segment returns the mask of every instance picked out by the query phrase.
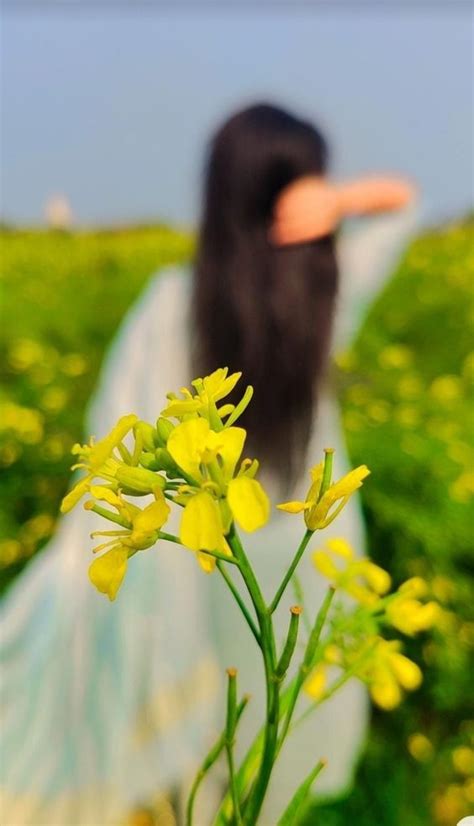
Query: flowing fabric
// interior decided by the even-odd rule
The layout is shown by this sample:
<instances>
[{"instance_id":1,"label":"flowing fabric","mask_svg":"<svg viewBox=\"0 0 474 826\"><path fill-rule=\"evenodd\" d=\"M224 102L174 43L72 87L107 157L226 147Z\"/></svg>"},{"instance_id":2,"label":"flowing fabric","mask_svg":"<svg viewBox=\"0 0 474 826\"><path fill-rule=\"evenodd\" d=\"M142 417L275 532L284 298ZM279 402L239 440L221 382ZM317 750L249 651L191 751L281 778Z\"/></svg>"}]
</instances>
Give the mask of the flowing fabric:
<instances>
[{"instance_id":1,"label":"flowing fabric","mask_svg":"<svg viewBox=\"0 0 474 826\"><path fill-rule=\"evenodd\" d=\"M112 605L92 588L87 576L91 543L89 534L102 520L80 508L60 520L55 537L11 587L1 606L1 781L0 822L6 826L107 826L122 822L127 810L161 792L181 785L197 765L223 724L224 667L238 667L240 689L253 695L240 730L241 753L261 722L264 705L263 674L258 651L219 575L205 576L189 551L165 542L134 557L116 601ZM96 394L89 409L87 432L101 438L122 414L133 412L152 423L164 405L166 391L189 384L189 320L191 277L185 270L170 269L154 277L125 320L107 356ZM337 793L348 785L367 727L368 704L365 687L353 680L292 735L278 762L261 824L273 826L301 779L322 756L329 760L317 787L320 792ZM343 284L335 338L338 347L348 345L374 293L392 270L414 224L414 210L373 220L368 227L338 239L338 252ZM261 531L243 538L267 597L274 593L303 532L301 519L274 511L269 524ZM307 462L318 461L325 446L336 447L335 476L346 473L348 464L334 400L328 392L320 399ZM353 499L324 536L345 536L361 553L365 552L365 538L357 501ZM312 566L308 552L299 571L305 594L305 610L314 617L327 587ZM276 614L278 643L283 641L287 628L289 607L295 600L290 587ZM305 468L292 496L303 496L309 483ZM310 548L317 547L325 537L316 534ZM271 492L276 489L272 478L263 480ZM207 815L202 814L197 826L208 826Z\"/></svg>"}]
</instances>

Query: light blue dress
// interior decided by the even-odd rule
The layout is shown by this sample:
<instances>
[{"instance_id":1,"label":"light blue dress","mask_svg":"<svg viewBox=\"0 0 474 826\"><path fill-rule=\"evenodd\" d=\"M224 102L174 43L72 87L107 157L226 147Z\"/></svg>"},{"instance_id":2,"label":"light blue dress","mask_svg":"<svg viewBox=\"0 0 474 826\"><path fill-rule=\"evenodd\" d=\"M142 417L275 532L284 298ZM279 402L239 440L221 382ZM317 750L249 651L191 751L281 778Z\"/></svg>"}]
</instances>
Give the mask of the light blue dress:
<instances>
[{"instance_id":1,"label":"light blue dress","mask_svg":"<svg viewBox=\"0 0 474 826\"><path fill-rule=\"evenodd\" d=\"M259 653L219 577L203 575L190 552L166 543L134 557L116 602L111 604L93 589L86 574L91 558L89 533L99 526L94 515L79 508L60 520L55 537L12 586L1 606L1 823L7 826L107 826L121 823L128 810L158 793L180 785L183 789L223 722L224 667L237 666L241 691L253 694L242 723L241 751L261 721L264 698ZM132 412L152 422L164 405L166 392L189 383L189 333L190 277L179 269L170 269L153 279L128 314L104 362L99 385L89 409L87 431L100 439L121 414ZM292 736L278 763L261 826L273 826L302 778L322 755L329 760L317 790L335 794L348 785L367 727L368 703L364 687L353 680ZM348 345L369 302L394 265L413 228L415 211L411 209L377 219L338 240L342 285L335 339L337 348ZM275 511L267 527L243 539L268 597L274 592L303 531L300 519ZM336 404L328 391L322 396L308 453L308 465L320 460L323 447L336 447L336 477L349 469ZM365 539L358 504L354 498L325 534L345 537L361 552L365 552ZM326 587L311 565L308 552L300 570L309 612L315 615ZM290 588L278 611L277 632L282 641L287 627L288 606L295 600ZM304 496L309 481L305 467L292 496ZM208 825L212 783L197 826ZM262 478L268 489L275 494L274 480Z\"/></svg>"}]
</instances>

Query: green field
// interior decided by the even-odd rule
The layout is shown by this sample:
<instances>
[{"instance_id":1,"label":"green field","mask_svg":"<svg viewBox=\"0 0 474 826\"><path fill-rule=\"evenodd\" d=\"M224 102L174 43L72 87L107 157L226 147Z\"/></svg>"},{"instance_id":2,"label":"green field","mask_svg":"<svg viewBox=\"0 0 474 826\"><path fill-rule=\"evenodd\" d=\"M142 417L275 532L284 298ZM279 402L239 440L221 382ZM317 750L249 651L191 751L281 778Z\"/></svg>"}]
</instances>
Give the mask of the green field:
<instances>
[{"instance_id":1,"label":"green field","mask_svg":"<svg viewBox=\"0 0 474 826\"><path fill-rule=\"evenodd\" d=\"M474 277L473 223L468 221L426 234L413 243L399 269L372 309L351 352L340 354L335 370L350 452L354 463L367 463L373 472L372 483L362 488L372 556L391 572L396 581L419 573L430 581L433 594L444 605L443 623L435 634L407 645L407 652L424 666L424 687L392 714L375 713L370 740L359 767L355 790L345 799L329 802L311 813L307 824L378 826L450 826L474 809L474 721L470 719L469 660L474 638L472 552L474 476L472 420ZM124 313L152 273L164 264L190 259L193 240L165 228L153 227L109 232L2 232L2 285L0 463L1 468L0 547L1 587L6 587L54 531L58 504L68 484L71 445L81 438L85 406L96 381L103 354Z\"/></svg>"}]
</instances>

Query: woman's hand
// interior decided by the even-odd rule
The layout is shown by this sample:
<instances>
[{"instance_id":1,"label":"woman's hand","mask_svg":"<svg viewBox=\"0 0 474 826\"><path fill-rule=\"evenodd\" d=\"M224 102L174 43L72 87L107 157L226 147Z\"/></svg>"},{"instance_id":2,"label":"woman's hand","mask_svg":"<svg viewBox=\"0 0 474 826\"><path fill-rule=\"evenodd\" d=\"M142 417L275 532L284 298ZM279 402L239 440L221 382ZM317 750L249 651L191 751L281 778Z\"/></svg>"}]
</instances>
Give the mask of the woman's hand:
<instances>
[{"instance_id":1,"label":"woman's hand","mask_svg":"<svg viewBox=\"0 0 474 826\"><path fill-rule=\"evenodd\" d=\"M341 210L344 216L355 215L372 214L380 212L398 210L406 206L415 198L416 188L411 182L394 176L378 176L372 178L368 177L343 184L338 187Z\"/></svg>"},{"instance_id":2,"label":"woman's hand","mask_svg":"<svg viewBox=\"0 0 474 826\"><path fill-rule=\"evenodd\" d=\"M308 176L297 180L285 188L277 199L270 235L271 242L279 246L305 243L332 233L344 217L372 214L401 209L413 201L416 193L414 185L404 179L392 176L367 177L341 184L334 184L320 176Z\"/></svg>"}]
</instances>

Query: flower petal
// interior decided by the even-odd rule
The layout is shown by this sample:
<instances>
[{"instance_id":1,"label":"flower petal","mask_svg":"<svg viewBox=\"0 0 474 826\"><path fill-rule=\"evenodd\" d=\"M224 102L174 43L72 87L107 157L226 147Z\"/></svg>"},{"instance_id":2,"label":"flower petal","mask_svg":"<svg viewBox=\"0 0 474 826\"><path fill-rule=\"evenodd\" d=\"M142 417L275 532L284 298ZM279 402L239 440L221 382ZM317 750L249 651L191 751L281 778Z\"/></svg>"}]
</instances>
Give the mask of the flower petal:
<instances>
[{"instance_id":1,"label":"flower petal","mask_svg":"<svg viewBox=\"0 0 474 826\"><path fill-rule=\"evenodd\" d=\"M248 532L252 532L264 526L268 520L270 512L270 502L267 495L260 484L255 479L251 479L245 476L241 476L231 480L228 486L228 503L235 519L241 528Z\"/></svg>"},{"instance_id":2,"label":"flower petal","mask_svg":"<svg viewBox=\"0 0 474 826\"><path fill-rule=\"evenodd\" d=\"M218 453L222 459L224 467L224 476L226 480L231 479L238 461L242 453L246 437L246 432L243 428L237 427L230 427L217 434L219 444Z\"/></svg>"},{"instance_id":3,"label":"flower petal","mask_svg":"<svg viewBox=\"0 0 474 826\"><path fill-rule=\"evenodd\" d=\"M145 533L159 530L165 523L168 518L170 512L170 508L161 492L161 496L158 492L155 494L158 498L135 516L133 520L133 526L134 530Z\"/></svg>"},{"instance_id":4,"label":"flower petal","mask_svg":"<svg viewBox=\"0 0 474 826\"><path fill-rule=\"evenodd\" d=\"M206 447L207 440L210 430L208 422L204 419L191 419L178 425L169 435L167 445L167 449L173 459L176 463L185 473L190 475L195 478L199 478L200 474L199 467L202 455Z\"/></svg>"},{"instance_id":5,"label":"flower petal","mask_svg":"<svg viewBox=\"0 0 474 826\"><path fill-rule=\"evenodd\" d=\"M326 541L327 546L331 552L349 561L354 558L354 551L350 545L345 539L341 538L331 538Z\"/></svg>"},{"instance_id":6,"label":"flower petal","mask_svg":"<svg viewBox=\"0 0 474 826\"><path fill-rule=\"evenodd\" d=\"M294 514L299 513L306 509L308 507L305 502L297 501L289 501L289 502L278 504L277 508L283 511Z\"/></svg>"},{"instance_id":7,"label":"flower petal","mask_svg":"<svg viewBox=\"0 0 474 826\"><path fill-rule=\"evenodd\" d=\"M63 499L59 510L63 513L68 513L80 500L88 491L92 477L89 475L78 482L68 493Z\"/></svg>"},{"instance_id":8,"label":"flower petal","mask_svg":"<svg viewBox=\"0 0 474 826\"><path fill-rule=\"evenodd\" d=\"M127 549L122 546L118 546L109 551L99 558L94 560L89 568L89 577L94 586L102 593L106 594L111 601L115 600L116 595L123 581L126 572L128 560L128 554Z\"/></svg>"},{"instance_id":9,"label":"flower petal","mask_svg":"<svg viewBox=\"0 0 474 826\"><path fill-rule=\"evenodd\" d=\"M202 491L189 498L183 512L180 529L180 539L183 545L195 551L206 550L219 550L223 541L223 529L219 506L209 493Z\"/></svg>"},{"instance_id":10,"label":"flower petal","mask_svg":"<svg viewBox=\"0 0 474 826\"><path fill-rule=\"evenodd\" d=\"M114 507L119 508L123 505L123 502L117 494L112 490L103 486L99 485L90 485L90 493L92 497L101 501L105 501L109 504L113 505Z\"/></svg>"},{"instance_id":11,"label":"flower petal","mask_svg":"<svg viewBox=\"0 0 474 826\"><path fill-rule=\"evenodd\" d=\"M387 711L392 710L399 705L402 699L402 695L397 682L391 675L384 670L370 686L370 692L374 701L378 706Z\"/></svg>"},{"instance_id":12,"label":"flower petal","mask_svg":"<svg viewBox=\"0 0 474 826\"><path fill-rule=\"evenodd\" d=\"M417 664L399 652L393 652L390 656L390 665L394 674L401 686L407 690L414 690L420 686L422 681L422 673Z\"/></svg>"},{"instance_id":13,"label":"flower petal","mask_svg":"<svg viewBox=\"0 0 474 826\"><path fill-rule=\"evenodd\" d=\"M241 372L234 373L228 376L228 368L220 368L215 371L209 376L203 378L203 387L206 394L215 401L219 401L230 393L234 389L242 374Z\"/></svg>"},{"instance_id":14,"label":"flower petal","mask_svg":"<svg viewBox=\"0 0 474 826\"><path fill-rule=\"evenodd\" d=\"M110 455L114 449L139 420L137 416L133 414L129 414L121 417L116 424L108 434L91 448L89 454L88 459L91 469L97 469L103 464Z\"/></svg>"},{"instance_id":15,"label":"flower petal","mask_svg":"<svg viewBox=\"0 0 474 826\"><path fill-rule=\"evenodd\" d=\"M339 480L330 486L329 490L332 495L332 500L335 501L344 497L349 496L362 486L363 481L370 473L370 471L366 465L362 465L352 470Z\"/></svg>"},{"instance_id":16,"label":"flower petal","mask_svg":"<svg viewBox=\"0 0 474 826\"><path fill-rule=\"evenodd\" d=\"M193 398L191 399L176 399L171 401L165 409L161 412L161 416L166 417L181 418L179 417L198 411L203 407L202 403L199 399Z\"/></svg>"},{"instance_id":17,"label":"flower petal","mask_svg":"<svg viewBox=\"0 0 474 826\"><path fill-rule=\"evenodd\" d=\"M203 551L199 551L197 554L198 562L200 566L205 573L212 573L216 566L216 558L207 553Z\"/></svg>"}]
</instances>

